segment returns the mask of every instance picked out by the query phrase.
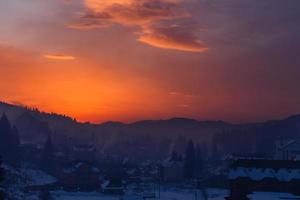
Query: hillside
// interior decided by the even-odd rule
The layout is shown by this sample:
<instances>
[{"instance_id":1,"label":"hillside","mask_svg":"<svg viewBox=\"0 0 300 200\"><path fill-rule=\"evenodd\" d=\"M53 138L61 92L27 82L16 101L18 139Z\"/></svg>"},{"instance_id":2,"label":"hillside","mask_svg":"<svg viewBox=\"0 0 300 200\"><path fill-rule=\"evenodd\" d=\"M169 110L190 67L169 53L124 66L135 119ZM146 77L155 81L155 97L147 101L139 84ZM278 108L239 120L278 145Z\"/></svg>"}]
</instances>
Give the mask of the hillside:
<instances>
[{"instance_id":1,"label":"hillside","mask_svg":"<svg viewBox=\"0 0 300 200\"><path fill-rule=\"evenodd\" d=\"M92 143L96 145L99 152L104 153L110 153L127 156L130 155L142 156L164 155L173 149L183 153L187 139L193 139L195 143L199 144L207 151L212 153L213 149L222 152L233 152L237 151L246 152L250 152L265 151L270 152L274 141L280 139L289 139L298 138L300 131L300 115L296 115L285 119L252 124L233 124L221 121L200 121L192 119L182 118L175 118L164 120L145 120L127 124L119 122L108 122L100 124L81 123L74 120L69 117L52 113L45 113L37 110L5 103L0 103L0 113L5 112L13 124L17 126L20 132L22 142L31 143L42 144L48 134L51 134L57 146L62 146L68 143Z\"/></svg>"}]
</instances>

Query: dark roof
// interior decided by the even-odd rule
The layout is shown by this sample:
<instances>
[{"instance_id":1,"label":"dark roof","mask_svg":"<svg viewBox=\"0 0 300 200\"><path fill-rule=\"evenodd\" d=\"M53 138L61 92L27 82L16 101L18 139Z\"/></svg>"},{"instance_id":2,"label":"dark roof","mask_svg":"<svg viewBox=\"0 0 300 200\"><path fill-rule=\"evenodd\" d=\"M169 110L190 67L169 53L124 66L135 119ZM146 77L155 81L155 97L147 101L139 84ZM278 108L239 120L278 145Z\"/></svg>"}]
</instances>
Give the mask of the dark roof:
<instances>
[{"instance_id":1,"label":"dark roof","mask_svg":"<svg viewBox=\"0 0 300 200\"><path fill-rule=\"evenodd\" d=\"M300 169L300 161L284 160L276 160L258 159L240 159L236 160L233 160L230 166L231 166L231 168L243 167L248 168L262 168L283 169Z\"/></svg>"}]
</instances>

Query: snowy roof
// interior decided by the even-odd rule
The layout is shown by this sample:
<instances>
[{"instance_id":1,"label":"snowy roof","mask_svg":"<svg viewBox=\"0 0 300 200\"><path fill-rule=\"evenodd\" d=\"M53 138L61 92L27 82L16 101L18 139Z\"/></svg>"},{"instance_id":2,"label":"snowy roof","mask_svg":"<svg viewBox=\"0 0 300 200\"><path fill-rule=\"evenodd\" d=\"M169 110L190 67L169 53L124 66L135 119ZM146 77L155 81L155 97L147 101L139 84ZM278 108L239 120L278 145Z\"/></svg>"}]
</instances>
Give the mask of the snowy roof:
<instances>
[{"instance_id":1,"label":"snowy roof","mask_svg":"<svg viewBox=\"0 0 300 200\"><path fill-rule=\"evenodd\" d=\"M253 192L253 193L248 195L248 196L250 199L261 200L272 200L289 199L299 199L299 196L295 196L289 193L284 193L268 192Z\"/></svg>"},{"instance_id":2,"label":"snowy roof","mask_svg":"<svg viewBox=\"0 0 300 200\"><path fill-rule=\"evenodd\" d=\"M228 179L232 180L243 177L248 178L255 181L259 181L268 178L273 178L279 181L283 182L287 182L293 179L300 179L300 162L296 161L288 161L266 160L237 160L232 164L228 174Z\"/></svg>"},{"instance_id":3,"label":"snowy roof","mask_svg":"<svg viewBox=\"0 0 300 200\"><path fill-rule=\"evenodd\" d=\"M27 177L28 184L33 185L45 185L54 183L58 180L56 178L52 176L47 174L44 172L40 170L24 169L22 169L21 172L23 175Z\"/></svg>"},{"instance_id":4,"label":"snowy roof","mask_svg":"<svg viewBox=\"0 0 300 200\"><path fill-rule=\"evenodd\" d=\"M104 189L121 189L124 187L121 185L113 184L111 181L107 180L102 184L101 183L101 187Z\"/></svg>"},{"instance_id":5,"label":"snowy roof","mask_svg":"<svg viewBox=\"0 0 300 200\"><path fill-rule=\"evenodd\" d=\"M79 162L75 164L74 165L63 169L63 172L66 173L72 173L78 170L82 165L86 164L87 163ZM91 166L89 165L91 171L96 172L100 172L100 171L97 167L93 166Z\"/></svg>"},{"instance_id":6,"label":"snowy roof","mask_svg":"<svg viewBox=\"0 0 300 200\"><path fill-rule=\"evenodd\" d=\"M299 141L297 140L290 140L286 141L281 141L277 142L279 150L280 149L284 149L293 144L299 143Z\"/></svg>"},{"instance_id":7,"label":"snowy roof","mask_svg":"<svg viewBox=\"0 0 300 200\"><path fill-rule=\"evenodd\" d=\"M107 187L110 183L110 181L106 180L108 181L105 181L102 185L101 183L102 188L103 188Z\"/></svg>"},{"instance_id":8,"label":"snowy roof","mask_svg":"<svg viewBox=\"0 0 300 200\"><path fill-rule=\"evenodd\" d=\"M137 171L135 169L131 169L126 171L128 173L126 174L132 175Z\"/></svg>"},{"instance_id":9,"label":"snowy roof","mask_svg":"<svg viewBox=\"0 0 300 200\"><path fill-rule=\"evenodd\" d=\"M183 161L178 159L179 160L175 160L170 157L168 158L162 162L162 165L165 167L179 166L183 166Z\"/></svg>"},{"instance_id":10,"label":"snowy roof","mask_svg":"<svg viewBox=\"0 0 300 200\"><path fill-rule=\"evenodd\" d=\"M35 169L27 169L29 168L17 169L12 167L8 165L3 165L4 170L5 168L5 173L16 176L19 180L18 182L23 184L27 186L38 185L46 185L51 184L57 182L57 179L54 177L48 174L43 171Z\"/></svg>"},{"instance_id":11,"label":"snowy roof","mask_svg":"<svg viewBox=\"0 0 300 200\"><path fill-rule=\"evenodd\" d=\"M223 160L237 160L246 159L257 160L261 160L272 159L273 157L263 154L253 153L246 153L242 154L228 154L223 157Z\"/></svg>"},{"instance_id":12,"label":"snowy roof","mask_svg":"<svg viewBox=\"0 0 300 200\"><path fill-rule=\"evenodd\" d=\"M285 169L280 169L276 171L276 170L269 168L265 169L249 168L244 168L238 167L240 168L232 169L230 170L228 176L229 179L232 180L243 177L248 178L255 181L260 181L266 178L273 178L279 181L284 182L288 182L294 179L300 179L300 169L291 169L293 170Z\"/></svg>"},{"instance_id":13,"label":"snowy roof","mask_svg":"<svg viewBox=\"0 0 300 200\"><path fill-rule=\"evenodd\" d=\"M82 151L94 151L95 150L95 146L91 145L77 145L73 147L74 152L75 151L79 151L77 152Z\"/></svg>"}]
</instances>

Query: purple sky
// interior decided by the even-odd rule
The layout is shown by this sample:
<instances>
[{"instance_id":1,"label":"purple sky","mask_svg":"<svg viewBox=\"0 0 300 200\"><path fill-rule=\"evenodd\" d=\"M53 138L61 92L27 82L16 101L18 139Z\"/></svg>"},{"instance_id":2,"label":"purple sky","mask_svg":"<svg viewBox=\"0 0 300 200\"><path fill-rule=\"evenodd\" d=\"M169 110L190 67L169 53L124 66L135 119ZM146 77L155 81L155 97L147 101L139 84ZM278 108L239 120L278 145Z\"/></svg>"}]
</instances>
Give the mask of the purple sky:
<instances>
[{"instance_id":1,"label":"purple sky","mask_svg":"<svg viewBox=\"0 0 300 200\"><path fill-rule=\"evenodd\" d=\"M43 110L67 114L84 121L88 120L96 122L110 120L133 121L141 119L158 119L178 116L202 119L219 119L237 122L258 121L273 118L279 118L300 112L300 25L300 1L294 0L142 0L14 0L0 0L0 91L0 98L5 101L37 107Z\"/></svg>"}]
</instances>

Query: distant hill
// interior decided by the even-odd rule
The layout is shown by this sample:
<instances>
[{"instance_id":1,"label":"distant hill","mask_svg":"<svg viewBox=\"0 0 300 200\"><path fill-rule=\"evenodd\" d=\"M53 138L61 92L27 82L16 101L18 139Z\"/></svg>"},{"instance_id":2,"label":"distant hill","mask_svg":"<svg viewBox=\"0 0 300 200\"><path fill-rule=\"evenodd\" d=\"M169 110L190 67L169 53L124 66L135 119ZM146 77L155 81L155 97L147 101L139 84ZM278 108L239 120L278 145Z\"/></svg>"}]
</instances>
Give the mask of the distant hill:
<instances>
[{"instance_id":1,"label":"distant hill","mask_svg":"<svg viewBox=\"0 0 300 200\"><path fill-rule=\"evenodd\" d=\"M132 123L110 122L99 124L81 123L67 116L50 113L40 112L39 110L5 103L0 103L0 113L5 112L8 116L12 123L16 125L20 132L22 142L31 143L42 144L48 134L52 134L56 146L63 146L67 144L80 143L94 143L97 147L98 153L108 153L127 156L132 155L139 157L164 156L172 150L176 150L183 153L186 141L192 139L196 143L202 146L205 151L211 154L218 152L223 154L227 152L231 153L243 151L249 153L253 152L266 151L271 152L274 141L280 139L290 139L298 138L300 134L300 115L296 115L282 120L276 120L251 124L233 124L222 121L200 121L192 119L182 118L175 118L164 120L145 120Z\"/></svg>"}]
</instances>

